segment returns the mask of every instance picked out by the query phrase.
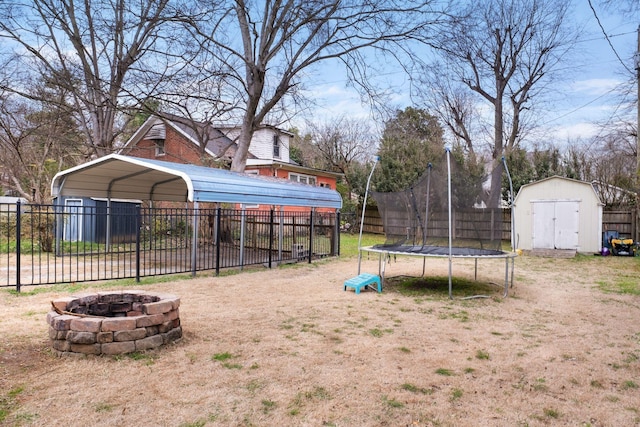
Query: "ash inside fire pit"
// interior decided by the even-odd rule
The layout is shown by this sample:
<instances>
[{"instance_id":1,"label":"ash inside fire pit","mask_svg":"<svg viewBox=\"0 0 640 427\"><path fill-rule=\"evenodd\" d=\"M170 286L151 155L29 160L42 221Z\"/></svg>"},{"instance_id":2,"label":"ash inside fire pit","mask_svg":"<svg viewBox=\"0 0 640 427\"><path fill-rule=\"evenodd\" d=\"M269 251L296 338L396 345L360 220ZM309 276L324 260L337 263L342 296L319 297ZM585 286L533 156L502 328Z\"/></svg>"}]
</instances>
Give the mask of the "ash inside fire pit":
<instances>
[{"instance_id":1,"label":"ash inside fire pit","mask_svg":"<svg viewBox=\"0 0 640 427\"><path fill-rule=\"evenodd\" d=\"M121 291L78 295L52 301L53 310L48 313L49 334L53 347L59 355L76 354L120 354L156 348L181 338L182 332L179 316L180 299L176 295L158 294L140 291Z\"/></svg>"},{"instance_id":2,"label":"ash inside fire pit","mask_svg":"<svg viewBox=\"0 0 640 427\"><path fill-rule=\"evenodd\" d=\"M127 293L116 294L111 293L107 294L97 294L95 298L77 298L66 304L67 312L75 314L110 317L122 317L142 315L144 304L152 303L160 301L160 297L156 295L145 294L135 293L137 294Z\"/></svg>"}]
</instances>

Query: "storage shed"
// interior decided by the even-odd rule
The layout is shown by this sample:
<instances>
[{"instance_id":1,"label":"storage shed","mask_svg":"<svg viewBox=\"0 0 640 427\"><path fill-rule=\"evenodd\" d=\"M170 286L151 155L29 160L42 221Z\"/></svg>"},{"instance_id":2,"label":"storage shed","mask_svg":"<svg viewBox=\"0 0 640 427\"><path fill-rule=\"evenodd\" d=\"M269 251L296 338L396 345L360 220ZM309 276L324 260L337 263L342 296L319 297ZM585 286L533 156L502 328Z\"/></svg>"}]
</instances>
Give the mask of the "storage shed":
<instances>
[{"instance_id":1,"label":"storage shed","mask_svg":"<svg viewBox=\"0 0 640 427\"><path fill-rule=\"evenodd\" d=\"M584 253L601 251L603 205L591 183L556 176L521 186L515 200L513 211L516 233L516 247L525 250L548 249L569 249Z\"/></svg>"}]
</instances>

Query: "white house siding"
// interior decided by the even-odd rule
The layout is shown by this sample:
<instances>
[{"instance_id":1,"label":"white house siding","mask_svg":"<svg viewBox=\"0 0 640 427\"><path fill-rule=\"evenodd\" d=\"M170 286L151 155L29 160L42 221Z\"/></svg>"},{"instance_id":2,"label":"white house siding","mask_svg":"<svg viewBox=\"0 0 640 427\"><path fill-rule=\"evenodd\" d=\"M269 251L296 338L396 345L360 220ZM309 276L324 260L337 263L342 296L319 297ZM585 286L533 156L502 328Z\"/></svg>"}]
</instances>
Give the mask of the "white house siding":
<instances>
[{"instance_id":1,"label":"white house siding","mask_svg":"<svg viewBox=\"0 0 640 427\"><path fill-rule=\"evenodd\" d=\"M554 246L559 249L575 249L580 252L597 252L601 249L602 229L602 205L595 191L590 183L559 177L551 177L522 187L515 200L514 215L517 248L528 250Z\"/></svg>"},{"instance_id":2,"label":"white house siding","mask_svg":"<svg viewBox=\"0 0 640 427\"><path fill-rule=\"evenodd\" d=\"M264 128L256 131L253 136L250 148L251 153L260 159L267 159L278 160L287 163L289 162L289 136L281 133L279 135L281 144L280 145L280 156L276 158L273 155L273 137L278 133L274 130L269 128Z\"/></svg>"},{"instance_id":3,"label":"white house siding","mask_svg":"<svg viewBox=\"0 0 640 427\"><path fill-rule=\"evenodd\" d=\"M280 157L274 158L273 154L273 138L274 134L278 133L275 129L269 128L261 128L254 132L249 150L253 155L259 159L268 160L278 160L288 164L290 159L289 154L290 138L289 134L279 133L281 144L280 147ZM226 128L221 129L227 137L233 140L239 136L240 130L239 128Z\"/></svg>"}]
</instances>

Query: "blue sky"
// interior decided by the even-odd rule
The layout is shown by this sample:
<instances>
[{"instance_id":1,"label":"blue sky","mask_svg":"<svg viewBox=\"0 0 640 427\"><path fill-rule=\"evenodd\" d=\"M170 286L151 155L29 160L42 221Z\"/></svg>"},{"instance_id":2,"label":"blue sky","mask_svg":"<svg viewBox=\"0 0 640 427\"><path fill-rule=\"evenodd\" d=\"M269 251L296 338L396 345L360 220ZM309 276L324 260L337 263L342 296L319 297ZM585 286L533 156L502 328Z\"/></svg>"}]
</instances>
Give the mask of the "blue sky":
<instances>
[{"instance_id":1,"label":"blue sky","mask_svg":"<svg viewBox=\"0 0 640 427\"><path fill-rule=\"evenodd\" d=\"M574 12L571 16L573 22L583 28L574 55L561 65L564 72L562 79L553 82L554 91L550 95L538 121L544 133L540 138L560 144L580 138L585 140L596 135L599 131L597 124L611 122L616 112L620 112L624 106L617 91L624 82L628 82L633 77L616 56L614 49L628 68L635 72L633 58L637 45L637 29L640 22L640 16L626 17L611 11L605 11L596 0L592 2L613 47L609 45L589 5L588 0L574 0ZM314 119L323 118L328 120L341 115L360 118L369 118L369 109L361 104L358 94L345 86L345 80L334 66L315 80L316 84L306 84L320 106L314 113ZM412 104L406 91L401 90L394 95L394 100L400 109ZM400 72L390 70L387 78L393 80L398 87L404 87L405 76ZM635 101L627 97L626 101ZM633 87L634 98L636 93Z\"/></svg>"}]
</instances>

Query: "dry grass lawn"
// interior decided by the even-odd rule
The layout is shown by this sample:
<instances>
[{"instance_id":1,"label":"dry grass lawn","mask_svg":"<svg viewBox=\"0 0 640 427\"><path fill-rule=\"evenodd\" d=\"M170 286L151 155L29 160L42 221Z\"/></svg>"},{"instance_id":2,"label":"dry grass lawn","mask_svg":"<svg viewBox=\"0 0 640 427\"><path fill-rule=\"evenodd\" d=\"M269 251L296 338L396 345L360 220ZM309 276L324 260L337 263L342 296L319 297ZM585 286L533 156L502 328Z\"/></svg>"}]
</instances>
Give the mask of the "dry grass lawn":
<instances>
[{"instance_id":1,"label":"dry grass lawn","mask_svg":"<svg viewBox=\"0 0 640 427\"><path fill-rule=\"evenodd\" d=\"M134 286L140 289L174 293L181 297L180 315L185 336L178 343L149 352L116 357L56 357L50 349L45 318L53 298L72 294L68 287L27 288L21 296L0 289L0 425L15 426L346 426L528 426L553 425L582 426L640 426L640 259L586 256L569 259L553 259L524 256L516 259L515 285L507 299L501 298L501 287L489 283L503 280L503 260L480 260L477 285L473 281L473 260L454 260L456 296L480 292L490 294L490 298L448 300L444 281L433 278L446 276L447 260L427 260L427 279L408 282L402 278L392 279L383 293L343 291L342 282L356 273L357 261L351 258L215 277L203 277ZM422 259L399 258L386 269L389 276L421 276ZM88 284L85 291L123 288L123 284ZM379 262L373 258L364 262L363 271L377 272Z\"/></svg>"}]
</instances>

